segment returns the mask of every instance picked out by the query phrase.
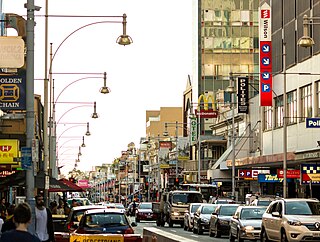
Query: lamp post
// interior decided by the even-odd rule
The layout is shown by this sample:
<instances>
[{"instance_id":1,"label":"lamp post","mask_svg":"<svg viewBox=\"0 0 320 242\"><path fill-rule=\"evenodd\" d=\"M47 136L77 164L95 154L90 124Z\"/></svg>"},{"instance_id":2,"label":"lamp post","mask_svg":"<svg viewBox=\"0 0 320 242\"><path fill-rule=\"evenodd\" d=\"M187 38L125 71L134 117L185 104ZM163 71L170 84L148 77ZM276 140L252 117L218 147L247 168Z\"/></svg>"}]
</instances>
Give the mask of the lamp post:
<instances>
[{"instance_id":1,"label":"lamp post","mask_svg":"<svg viewBox=\"0 0 320 242\"><path fill-rule=\"evenodd\" d=\"M233 77L233 73L231 71L230 76L230 85L227 87L226 92L231 94L231 104L230 104L232 120L231 137L232 156L232 196L234 200L235 198L235 186L236 188L235 179L235 137L235 115L234 111L235 107L235 96L234 98L235 90L234 81Z\"/></svg>"}]
</instances>

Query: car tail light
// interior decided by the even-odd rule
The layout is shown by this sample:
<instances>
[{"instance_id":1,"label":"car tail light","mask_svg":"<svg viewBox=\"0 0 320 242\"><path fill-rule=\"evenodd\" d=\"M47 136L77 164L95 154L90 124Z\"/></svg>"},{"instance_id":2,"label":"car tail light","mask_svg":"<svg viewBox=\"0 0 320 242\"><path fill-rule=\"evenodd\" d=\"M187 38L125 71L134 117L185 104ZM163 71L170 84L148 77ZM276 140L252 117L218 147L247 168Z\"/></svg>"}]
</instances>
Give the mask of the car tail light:
<instances>
[{"instance_id":1,"label":"car tail light","mask_svg":"<svg viewBox=\"0 0 320 242\"><path fill-rule=\"evenodd\" d=\"M124 231L124 234L134 234L134 230L130 227L128 228Z\"/></svg>"},{"instance_id":2,"label":"car tail light","mask_svg":"<svg viewBox=\"0 0 320 242\"><path fill-rule=\"evenodd\" d=\"M73 225L74 227L74 223L71 221L72 222L68 223L67 228L69 231L73 231L74 230Z\"/></svg>"}]
</instances>

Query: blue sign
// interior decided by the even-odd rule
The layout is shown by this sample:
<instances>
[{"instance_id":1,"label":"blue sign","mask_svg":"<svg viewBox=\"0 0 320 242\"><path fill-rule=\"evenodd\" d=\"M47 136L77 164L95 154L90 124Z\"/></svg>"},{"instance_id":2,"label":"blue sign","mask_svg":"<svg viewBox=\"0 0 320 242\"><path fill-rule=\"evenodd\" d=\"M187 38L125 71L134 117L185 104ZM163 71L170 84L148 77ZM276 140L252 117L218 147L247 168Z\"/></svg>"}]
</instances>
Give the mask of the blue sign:
<instances>
[{"instance_id":1,"label":"blue sign","mask_svg":"<svg viewBox=\"0 0 320 242\"><path fill-rule=\"evenodd\" d=\"M269 53L271 48L270 49L270 45L266 44L264 44L261 49L262 52L265 53Z\"/></svg>"},{"instance_id":2,"label":"blue sign","mask_svg":"<svg viewBox=\"0 0 320 242\"><path fill-rule=\"evenodd\" d=\"M22 154L21 163L21 168L24 170L30 170L32 166L32 152L31 147L21 147L21 156Z\"/></svg>"},{"instance_id":3,"label":"blue sign","mask_svg":"<svg viewBox=\"0 0 320 242\"><path fill-rule=\"evenodd\" d=\"M270 73L268 72L263 72L261 75L262 79L266 80L270 79Z\"/></svg>"},{"instance_id":4,"label":"blue sign","mask_svg":"<svg viewBox=\"0 0 320 242\"><path fill-rule=\"evenodd\" d=\"M264 66L270 65L270 58L266 57L264 57L264 59L263 57L261 61Z\"/></svg>"},{"instance_id":5,"label":"blue sign","mask_svg":"<svg viewBox=\"0 0 320 242\"><path fill-rule=\"evenodd\" d=\"M262 183L276 183L283 182L283 178L280 178L276 175L278 174L258 174L258 182L260 183L264 182ZM292 179L287 179L287 183L288 182L292 181Z\"/></svg>"},{"instance_id":6,"label":"blue sign","mask_svg":"<svg viewBox=\"0 0 320 242\"><path fill-rule=\"evenodd\" d=\"M271 91L270 84L268 84L262 83L262 92L270 92Z\"/></svg>"},{"instance_id":7,"label":"blue sign","mask_svg":"<svg viewBox=\"0 0 320 242\"><path fill-rule=\"evenodd\" d=\"M320 128L320 118L306 118L306 128Z\"/></svg>"}]
</instances>

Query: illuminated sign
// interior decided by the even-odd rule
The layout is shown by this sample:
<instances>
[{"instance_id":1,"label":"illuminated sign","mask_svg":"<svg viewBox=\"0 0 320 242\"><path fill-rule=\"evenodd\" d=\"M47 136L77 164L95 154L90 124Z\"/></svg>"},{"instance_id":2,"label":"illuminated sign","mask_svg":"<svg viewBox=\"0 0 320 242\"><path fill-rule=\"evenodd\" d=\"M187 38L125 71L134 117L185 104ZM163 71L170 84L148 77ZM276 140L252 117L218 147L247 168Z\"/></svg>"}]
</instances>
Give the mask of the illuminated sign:
<instances>
[{"instance_id":1,"label":"illuminated sign","mask_svg":"<svg viewBox=\"0 0 320 242\"><path fill-rule=\"evenodd\" d=\"M198 107L195 111L195 114L201 118L217 118L218 112L216 111L214 99L212 95L205 95L203 94L199 96L198 101ZM203 108L201 108L201 102L203 99ZM211 107L208 105L211 104ZM211 103L209 103L210 101L211 99Z\"/></svg>"},{"instance_id":2,"label":"illuminated sign","mask_svg":"<svg viewBox=\"0 0 320 242\"><path fill-rule=\"evenodd\" d=\"M276 174L272 175L274 174L259 174L258 177L258 182L261 183L261 182L266 183L270 183L283 182L283 178L279 178Z\"/></svg>"},{"instance_id":3,"label":"illuminated sign","mask_svg":"<svg viewBox=\"0 0 320 242\"><path fill-rule=\"evenodd\" d=\"M311 182L312 183L316 183L316 184L320 183L320 165L318 164L302 164L301 167L302 179L301 183L303 184L307 184Z\"/></svg>"},{"instance_id":4,"label":"illuminated sign","mask_svg":"<svg viewBox=\"0 0 320 242\"><path fill-rule=\"evenodd\" d=\"M0 163L3 164L17 164L17 161L14 161L14 158L18 158L19 150L19 140L13 139L1 139L0 142Z\"/></svg>"},{"instance_id":5,"label":"illuminated sign","mask_svg":"<svg viewBox=\"0 0 320 242\"><path fill-rule=\"evenodd\" d=\"M287 170L287 178L300 178L300 170ZM277 175L279 178L283 178L284 177L284 173L283 169L277 169Z\"/></svg>"},{"instance_id":6,"label":"illuminated sign","mask_svg":"<svg viewBox=\"0 0 320 242\"><path fill-rule=\"evenodd\" d=\"M193 145L197 142L197 122L196 118L191 118L190 121L190 144Z\"/></svg>"},{"instance_id":7,"label":"illuminated sign","mask_svg":"<svg viewBox=\"0 0 320 242\"><path fill-rule=\"evenodd\" d=\"M243 113L248 114L249 108L249 96L248 81L248 77L238 77L238 113Z\"/></svg>"},{"instance_id":8,"label":"illuminated sign","mask_svg":"<svg viewBox=\"0 0 320 242\"><path fill-rule=\"evenodd\" d=\"M259 18L260 20L259 24L260 40L259 44L260 56L260 96L260 106L272 106L272 56L271 33L271 7L265 2L261 7L259 13Z\"/></svg>"}]
</instances>

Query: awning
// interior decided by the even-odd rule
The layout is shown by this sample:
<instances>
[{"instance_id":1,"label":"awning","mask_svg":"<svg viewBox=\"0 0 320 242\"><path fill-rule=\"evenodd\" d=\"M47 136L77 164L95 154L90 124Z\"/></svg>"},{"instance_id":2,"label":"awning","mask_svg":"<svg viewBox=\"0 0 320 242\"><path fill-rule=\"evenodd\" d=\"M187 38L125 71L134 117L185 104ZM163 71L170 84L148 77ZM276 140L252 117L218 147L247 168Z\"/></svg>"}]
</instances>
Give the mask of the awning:
<instances>
[{"instance_id":1,"label":"awning","mask_svg":"<svg viewBox=\"0 0 320 242\"><path fill-rule=\"evenodd\" d=\"M227 181L231 181L231 176L230 171L226 170L222 171L224 170L214 169L216 170L208 170L207 173L207 179L212 179L212 181L219 182Z\"/></svg>"},{"instance_id":2,"label":"awning","mask_svg":"<svg viewBox=\"0 0 320 242\"><path fill-rule=\"evenodd\" d=\"M82 188L78 186L72 182L64 178L60 178L62 179L59 179L59 181L68 186L71 190L68 191L80 192L84 191L83 188Z\"/></svg>"}]
</instances>

